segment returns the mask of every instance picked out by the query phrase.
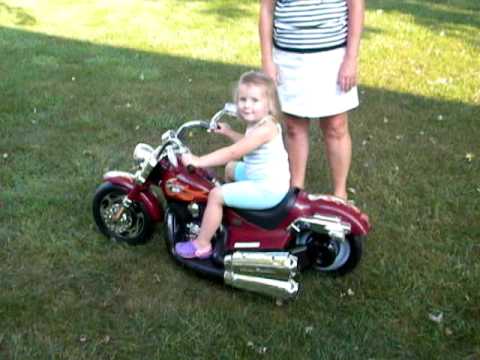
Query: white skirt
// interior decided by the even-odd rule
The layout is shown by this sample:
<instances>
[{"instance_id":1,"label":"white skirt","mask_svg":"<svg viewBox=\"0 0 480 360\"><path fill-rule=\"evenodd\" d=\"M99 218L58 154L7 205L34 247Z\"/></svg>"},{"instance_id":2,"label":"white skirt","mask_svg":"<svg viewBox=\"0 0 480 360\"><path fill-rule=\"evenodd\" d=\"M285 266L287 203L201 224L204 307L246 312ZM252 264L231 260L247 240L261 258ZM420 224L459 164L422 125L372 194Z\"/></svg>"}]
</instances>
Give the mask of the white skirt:
<instances>
[{"instance_id":1,"label":"white skirt","mask_svg":"<svg viewBox=\"0 0 480 360\"><path fill-rule=\"evenodd\" d=\"M357 87L354 87L347 92L343 92L337 83L338 74L345 52L345 48L340 48L328 51L311 53L295 53L274 49L273 56L274 61L277 66L277 84L282 112L299 117L310 118L319 118L339 114L357 107L359 103Z\"/></svg>"}]
</instances>

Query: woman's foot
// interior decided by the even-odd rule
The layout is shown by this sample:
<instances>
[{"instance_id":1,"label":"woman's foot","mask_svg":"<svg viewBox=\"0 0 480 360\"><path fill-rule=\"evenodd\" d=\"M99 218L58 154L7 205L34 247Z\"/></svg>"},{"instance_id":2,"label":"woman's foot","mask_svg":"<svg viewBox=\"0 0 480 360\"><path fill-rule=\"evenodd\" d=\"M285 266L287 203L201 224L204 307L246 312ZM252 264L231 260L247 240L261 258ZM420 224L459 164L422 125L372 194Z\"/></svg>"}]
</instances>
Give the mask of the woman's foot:
<instances>
[{"instance_id":1,"label":"woman's foot","mask_svg":"<svg viewBox=\"0 0 480 360\"><path fill-rule=\"evenodd\" d=\"M212 249L211 245L205 248L199 248L194 240L184 242L180 242L175 245L175 250L177 254L183 258L188 259L198 258L199 259L205 259L209 258L212 254Z\"/></svg>"}]
</instances>

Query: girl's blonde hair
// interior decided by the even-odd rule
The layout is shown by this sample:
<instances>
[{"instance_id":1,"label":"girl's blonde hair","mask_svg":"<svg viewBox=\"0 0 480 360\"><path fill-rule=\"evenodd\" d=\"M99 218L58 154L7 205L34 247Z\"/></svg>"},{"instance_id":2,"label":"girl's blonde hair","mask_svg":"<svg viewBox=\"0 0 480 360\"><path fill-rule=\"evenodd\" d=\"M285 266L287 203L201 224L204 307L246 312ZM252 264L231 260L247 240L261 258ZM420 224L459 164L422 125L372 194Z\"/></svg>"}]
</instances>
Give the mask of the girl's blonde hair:
<instances>
[{"instance_id":1,"label":"girl's blonde hair","mask_svg":"<svg viewBox=\"0 0 480 360\"><path fill-rule=\"evenodd\" d=\"M269 76L264 73L260 71L249 71L243 74L242 74L235 89L234 94L234 100L236 104L238 101L238 95L239 89L241 85L250 84L263 87L265 88L267 99L268 99L270 115L272 115L273 119L278 122L281 118L280 104L276 86L273 80Z\"/></svg>"}]
</instances>

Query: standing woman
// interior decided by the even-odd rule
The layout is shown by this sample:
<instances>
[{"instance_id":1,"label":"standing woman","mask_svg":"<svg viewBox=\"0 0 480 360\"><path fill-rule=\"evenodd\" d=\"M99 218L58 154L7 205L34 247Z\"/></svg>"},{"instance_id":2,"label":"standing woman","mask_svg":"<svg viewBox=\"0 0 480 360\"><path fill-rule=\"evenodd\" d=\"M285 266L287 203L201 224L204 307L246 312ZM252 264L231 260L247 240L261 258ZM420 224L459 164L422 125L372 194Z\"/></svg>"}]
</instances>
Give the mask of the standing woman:
<instances>
[{"instance_id":1,"label":"standing woman","mask_svg":"<svg viewBox=\"0 0 480 360\"><path fill-rule=\"evenodd\" d=\"M363 28L364 10L364 0L261 0L259 25L262 65L262 70L277 82L282 111L285 115L287 130L287 144L291 174L291 185L303 189L309 150L309 127L311 119L319 119L319 125L323 134L327 160L329 165L334 195L347 200L347 179L351 161L351 138L349 133L347 111L358 106L357 77L357 66L361 33Z\"/></svg>"}]
</instances>

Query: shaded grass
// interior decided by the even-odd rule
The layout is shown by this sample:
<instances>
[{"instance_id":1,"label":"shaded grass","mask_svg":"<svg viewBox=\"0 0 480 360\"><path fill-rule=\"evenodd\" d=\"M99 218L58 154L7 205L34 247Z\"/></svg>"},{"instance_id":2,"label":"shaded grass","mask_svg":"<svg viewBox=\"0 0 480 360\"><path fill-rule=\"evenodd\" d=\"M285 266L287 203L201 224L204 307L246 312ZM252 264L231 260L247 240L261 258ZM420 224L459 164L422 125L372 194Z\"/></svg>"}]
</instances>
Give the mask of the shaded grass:
<instances>
[{"instance_id":1,"label":"shaded grass","mask_svg":"<svg viewBox=\"0 0 480 360\"><path fill-rule=\"evenodd\" d=\"M207 118L230 98L232 84L240 74L258 64L255 17L257 2L230 5L222 1L177 1L149 2L137 7L127 2L113 10L57 1L22 7L0 1L0 95L0 288L0 359L61 359L204 358L209 359L294 358L317 359L418 358L473 359L480 353L479 266L479 155L477 122L479 113L477 68L478 48L474 34L478 5L474 2L375 1L368 2L367 25L362 55L361 107L351 114L354 155L349 184L352 198L370 215L374 224L360 269L345 278L331 278L311 272L301 274L302 292L298 299L284 307L276 307L273 300L213 283L182 270L167 256L160 227L151 243L141 247L127 247L107 241L96 231L91 215L91 198L103 172L109 169L130 170L132 149L138 141L156 144L162 132L192 118ZM312 151L306 187L315 192L329 192L329 181L318 128L312 127ZM195 151L206 151L220 145L220 139L191 138ZM429 319L430 314L444 316L439 324ZM167 18L159 15L166 9L174 10ZM145 27L138 31L138 19L143 19ZM57 24L62 24L62 34L55 34ZM476 155L469 163L466 153Z\"/></svg>"}]
</instances>

